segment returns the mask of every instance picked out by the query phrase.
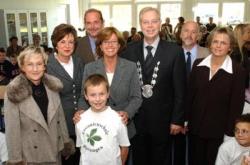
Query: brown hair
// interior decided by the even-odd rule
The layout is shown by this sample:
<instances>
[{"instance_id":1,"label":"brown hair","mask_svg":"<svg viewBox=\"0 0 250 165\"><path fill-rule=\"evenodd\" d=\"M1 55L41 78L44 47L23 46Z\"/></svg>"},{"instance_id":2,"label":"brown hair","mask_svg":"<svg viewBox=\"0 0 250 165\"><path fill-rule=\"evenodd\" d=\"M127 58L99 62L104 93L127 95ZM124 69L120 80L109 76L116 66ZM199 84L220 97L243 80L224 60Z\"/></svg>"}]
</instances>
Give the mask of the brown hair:
<instances>
[{"instance_id":1,"label":"brown hair","mask_svg":"<svg viewBox=\"0 0 250 165\"><path fill-rule=\"evenodd\" d=\"M75 43L76 43L77 35L77 33L75 29L72 25L66 24L61 24L55 27L51 37L52 44L54 48L55 52L57 52L57 51L56 47L58 42L63 39L66 35L72 34L74 38Z\"/></svg>"},{"instance_id":2,"label":"brown hair","mask_svg":"<svg viewBox=\"0 0 250 165\"><path fill-rule=\"evenodd\" d=\"M103 53L100 47L100 46L104 40L106 40L110 38L112 34L115 34L116 35L118 39L118 43L120 44L120 47L118 51L118 54L123 50L125 46L125 42L122 35L121 34L115 27L106 27L104 28L98 33L96 43L96 52L99 57L103 56Z\"/></svg>"},{"instance_id":3,"label":"brown hair","mask_svg":"<svg viewBox=\"0 0 250 165\"><path fill-rule=\"evenodd\" d=\"M250 124L250 114L248 113L246 114L244 114L240 116L235 120L235 124L237 124L241 122L248 123Z\"/></svg>"},{"instance_id":4,"label":"brown hair","mask_svg":"<svg viewBox=\"0 0 250 165\"><path fill-rule=\"evenodd\" d=\"M224 34L228 35L230 42L230 46L231 52L232 50L235 45L235 38L233 32L230 28L224 27L219 27L217 28L216 28L212 31L208 37L207 41L208 43L208 48L210 48L212 43L213 37L214 39L215 34Z\"/></svg>"},{"instance_id":5,"label":"brown hair","mask_svg":"<svg viewBox=\"0 0 250 165\"><path fill-rule=\"evenodd\" d=\"M90 9L89 9L85 12L84 17L84 24L86 22L86 18L87 14L92 13L93 12L98 13L100 19L103 24L104 22L104 21L101 11L93 8L92 8Z\"/></svg>"},{"instance_id":6,"label":"brown hair","mask_svg":"<svg viewBox=\"0 0 250 165\"><path fill-rule=\"evenodd\" d=\"M109 91L109 85L108 81L103 75L99 74L93 74L89 76L85 81L83 85L84 93L87 94L87 88L90 86L97 86L101 84L104 84L107 90L108 93Z\"/></svg>"}]
</instances>

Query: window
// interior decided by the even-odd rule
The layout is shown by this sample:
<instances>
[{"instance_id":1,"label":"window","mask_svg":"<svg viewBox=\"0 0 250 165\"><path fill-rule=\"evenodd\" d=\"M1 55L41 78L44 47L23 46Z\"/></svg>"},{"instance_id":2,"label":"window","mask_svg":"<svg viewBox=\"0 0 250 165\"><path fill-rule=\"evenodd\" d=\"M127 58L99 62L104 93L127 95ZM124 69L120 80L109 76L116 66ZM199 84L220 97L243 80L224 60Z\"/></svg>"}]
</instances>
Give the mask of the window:
<instances>
[{"instance_id":1,"label":"window","mask_svg":"<svg viewBox=\"0 0 250 165\"><path fill-rule=\"evenodd\" d=\"M214 22L217 23L218 21L218 16L219 4L217 3L198 3L197 7L194 8L194 13L195 17L194 18L197 16L200 16L201 20L202 23L204 24L208 23L208 19L209 17L213 17Z\"/></svg>"},{"instance_id":2,"label":"window","mask_svg":"<svg viewBox=\"0 0 250 165\"><path fill-rule=\"evenodd\" d=\"M243 22L244 18L244 3L223 3L222 22L223 25L235 25Z\"/></svg>"},{"instance_id":3,"label":"window","mask_svg":"<svg viewBox=\"0 0 250 165\"><path fill-rule=\"evenodd\" d=\"M168 4L162 4L160 10L161 13L161 17L162 23L166 23L165 22L166 17L169 17L171 22L169 22L173 25L173 29L178 22L178 17L181 16L181 4L179 3L170 3Z\"/></svg>"}]
</instances>

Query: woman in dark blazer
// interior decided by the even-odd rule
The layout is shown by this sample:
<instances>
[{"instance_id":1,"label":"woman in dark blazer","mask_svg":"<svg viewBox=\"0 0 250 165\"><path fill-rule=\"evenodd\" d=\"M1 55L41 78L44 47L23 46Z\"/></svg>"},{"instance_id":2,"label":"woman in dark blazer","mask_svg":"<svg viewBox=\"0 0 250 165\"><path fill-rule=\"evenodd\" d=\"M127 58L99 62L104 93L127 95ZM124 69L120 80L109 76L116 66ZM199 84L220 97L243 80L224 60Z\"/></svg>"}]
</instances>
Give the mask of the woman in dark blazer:
<instances>
[{"instance_id":1,"label":"woman in dark blazer","mask_svg":"<svg viewBox=\"0 0 250 165\"><path fill-rule=\"evenodd\" d=\"M66 24L59 24L54 30L51 37L52 43L55 50L55 54L49 56L47 68L48 73L55 76L61 80L63 84L63 88L60 92L60 96L69 132L71 138L75 139L75 132L74 125L72 119L74 114L80 106L83 99L81 97L81 88L83 71L84 67L82 61L77 57L73 55L74 50L77 36L75 28L73 26ZM63 164L73 164L71 165L79 164L80 152L75 152L77 153L66 160L63 159Z\"/></svg>"},{"instance_id":2,"label":"woman in dark blazer","mask_svg":"<svg viewBox=\"0 0 250 165\"><path fill-rule=\"evenodd\" d=\"M232 50L235 40L232 31L226 28L218 28L211 33L208 39L208 43L211 53L212 54L204 59L197 59L194 63L190 78L187 102L188 130L189 128L189 144L190 164L195 165L214 165L218 149L223 140L224 137L234 135L234 120L242 113L244 102L244 93L245 73L242 67L232 60L229 55Z\"/></svg>"}]
</instances>

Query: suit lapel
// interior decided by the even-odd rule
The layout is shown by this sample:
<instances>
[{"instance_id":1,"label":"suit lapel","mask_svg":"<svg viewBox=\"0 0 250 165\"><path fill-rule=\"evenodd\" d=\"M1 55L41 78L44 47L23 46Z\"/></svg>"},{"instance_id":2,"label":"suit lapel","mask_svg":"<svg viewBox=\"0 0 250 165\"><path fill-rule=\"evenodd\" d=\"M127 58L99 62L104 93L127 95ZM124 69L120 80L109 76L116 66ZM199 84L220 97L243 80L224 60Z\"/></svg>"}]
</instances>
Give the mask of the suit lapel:
<instances>
[{"instance_id":1,"label":"suit lapel","mask_svg":"<svg viewBox=\"0 0 250 165\"><path fill-rule=\"evenodd\" d=\"M70 76L60 63L55 57L55 55L52 59L54 64L57 64L55 65L51 65L55 71L56 74L57 72L59 76L60 74L60 76L65 78L69 80L73 80L72 79Z\"/></svg>"},{"instance_id":2,"label":"suit lapel","mask_svg":"<svg viewBox=\"0 0 250 165\"><path fill-rule=\"evenodd\" d=\"M90 60L87 61L95 61L94 54L93 54L91 46L89 37L87 36L86 36L83 41L83 44L80 46L84 46L87 45L84 50L83 52L85 52L85 58Z\"/></svg>"},{"instance_id":3,"label":"suit lapel","mask_svg":"<svg viewBox=\"0 0 250 165\"><path fill-rule=\"evenodd\" d=\"M137 59L136 60L137 68L138 66L137 62L139 62L141 66L142 70L141 73L142 71L142 78L144 83L146 81L145 76L144 65L145 61L144 58L144 54L143 41L141 41L138 47L139 48L134 51L136 51L135 54L139 56L136 56L139 58Z\"/></svg>"},{"instance_id":4,"label":"suit lapel","mask_svg":"<svg viewBox=\"0 0 250 165\"><path fill-rule=\"evenodd\" d=\"M124 70L125 65L120 59L118 56L116 67L113 78L111 85L111 90L117 90L115 89L119 86L123 75L127 73L124 73L125 68Z\"/></svg>"},{"instance_id":5,"label":"suit lapel","mask_svg":"<svg viewBox=\"0 0 250 165\"><path fill-rule=\"evenodd\" d=\"M47 118L48 122L48 124L49 126L58 109L59 108L55 106L57 106L60 105L56 103L58 102L53 101L56 99L51 97L53 97L53 96L52 92L49 90L47 86L46 85L46 90L48 97L49 102L48 103L47 117L48 119Z\"/></svg>"}]
</instances>

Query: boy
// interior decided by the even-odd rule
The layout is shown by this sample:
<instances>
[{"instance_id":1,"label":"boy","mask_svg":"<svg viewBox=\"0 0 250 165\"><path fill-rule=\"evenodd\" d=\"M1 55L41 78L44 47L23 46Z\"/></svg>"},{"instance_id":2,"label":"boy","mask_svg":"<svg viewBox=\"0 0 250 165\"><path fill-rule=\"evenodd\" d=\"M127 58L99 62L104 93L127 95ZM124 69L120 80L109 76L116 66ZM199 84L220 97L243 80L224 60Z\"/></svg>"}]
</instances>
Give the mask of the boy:
<instances>
[{"instance_id":1,"label":"boy","mask_svg":"<svg viewBox=\"0 0 250 165\"><path fill-rule=\"evenodd\" d=\"M237 120L236 118L235 131L235 138L231 138L231 139L226 141L220 146L219 151L217 156L216 165L250 165L249 157L250 151L250 114L243 114L245 115L241 115Z\"/></svg>"},{"instance_id":2,"label":"boy","mask_svg":"<svg viewBox=\"0 0 250 165\"><path fill-rule=\"evenodd\" d=\"M4 48L0 48L0 85L7 85L12 77L12 65L6 58L6 53Z\"/></svg>"},{"instance_id":3,"label":"boy","mask_svg":"<svg viewBox=\"0 0 250 165\"><path fill-rule=\"evenodd\" d=\"M81 152L80 165L124 165L128 154L128 146L130 145L127 133L127 128L123 123L117 112L113 110L108 106L106 106L107 100L109 96L109 85L107 80L101 75L97 74L93 74L87 78L84 84L84 94L90 105L90 108L81 115L81 119L76 125L76 133L77 137L76 146L81 148Z\"/></svg>"}]
</instances>

